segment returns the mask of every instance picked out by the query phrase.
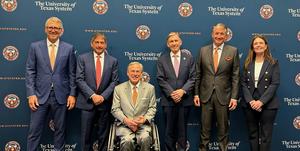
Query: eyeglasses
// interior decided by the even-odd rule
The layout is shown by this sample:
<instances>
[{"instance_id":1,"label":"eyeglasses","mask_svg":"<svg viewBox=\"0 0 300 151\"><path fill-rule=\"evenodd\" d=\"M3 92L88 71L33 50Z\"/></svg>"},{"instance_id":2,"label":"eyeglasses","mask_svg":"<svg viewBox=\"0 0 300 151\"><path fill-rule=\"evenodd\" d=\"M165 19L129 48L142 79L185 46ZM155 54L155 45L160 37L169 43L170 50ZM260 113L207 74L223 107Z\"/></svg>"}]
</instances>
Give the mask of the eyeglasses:
<instances>
[{"instance_id":1,"label":"eyeglasses","mask_svg":"<svg viewBox=\"0 0 300 151\"><path fill-rule=\"evenodd\" d=\"M57 27L49 27L48 25L47 29L49 30L53 30L58 31L62 29L63 28Z\"/></svg>"}]
</instances>

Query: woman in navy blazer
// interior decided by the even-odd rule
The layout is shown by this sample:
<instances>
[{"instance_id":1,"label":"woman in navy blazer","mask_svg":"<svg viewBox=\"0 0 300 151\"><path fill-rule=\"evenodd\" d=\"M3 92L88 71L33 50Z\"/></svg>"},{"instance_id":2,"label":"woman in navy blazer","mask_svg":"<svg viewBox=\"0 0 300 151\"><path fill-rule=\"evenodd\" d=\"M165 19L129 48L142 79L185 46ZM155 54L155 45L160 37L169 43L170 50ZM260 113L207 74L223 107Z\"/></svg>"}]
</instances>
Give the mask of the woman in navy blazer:
<instances>
[{"instance_id":1,"label":"woman in navy blazer","mask_svg":"<svg viewBox=\"0 0 300 151\"><path fill-rule=\"evenodd\" d=\"M241 104L244 109L245 114L248 128L249 139L251 151L270 151L271 147L272 133L273 125L277 112L279 105L278 100L276 96L276 91L279 85L280 81L280 77L279 64L276 59L272 58L269 47L268 43L265 37L260 35L257 35L252 38L250 49L247 57L245 61L244 68L241 80L244 99L243 98Z\"/></svg>"}]
</instances>

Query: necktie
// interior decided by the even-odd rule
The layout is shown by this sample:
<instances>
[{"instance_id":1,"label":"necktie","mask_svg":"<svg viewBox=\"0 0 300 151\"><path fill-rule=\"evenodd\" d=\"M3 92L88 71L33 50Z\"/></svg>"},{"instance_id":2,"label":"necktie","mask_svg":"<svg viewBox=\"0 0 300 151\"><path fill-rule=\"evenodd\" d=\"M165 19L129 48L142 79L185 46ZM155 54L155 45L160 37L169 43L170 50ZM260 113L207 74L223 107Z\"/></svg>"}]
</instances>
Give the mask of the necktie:
<instances>
[{"instance_id":1,"label":"necktie","mask_svg":"<svg viewBox=\"0 0 300 151\"><path fill-rule=\"evenodd\" d=\"M96 84L97 88L98 88L101 82L101 78L102 74L101 71L102 73L102 68L100 58L102 57L99 55L95 58L97 58L96 61Z\"/></svg>"},{"instance_id":2,"label":"necktie","mask_svg":"<svg viewBox=\"0 0 300 151\"><path fill-rule=\"evenodd\" d=\"M218 58L219 56L218 51L218 47L216 47L214 48L213 59L214 63L214 67L215 73L217 71L218 65Z\"/></svg>"},{"instance_id":3,"label":"necktie","mask_svg":"<svg viewBox=\"0 0 300 151\"><path fill-rule=\"evenodd\" d=\"M173 66L175 71L176 77L178 77L179 71L179 64L178 55L173 55L174 59L174 63Z\"/></svg>"},{"instance_id":4,"label":"necktie","mask_svg":"<svg viewBox=\"0 0 300 151\"><path fill-rule=\"evenodd\" d=\"M133 105L136 105L138 95L137 88L135 85L133 88L132 95L132 99Z\"/></svg>"},{"instance_id":5,"label":"necktie","mask_svg":"<svg viewBox=\"0 0 300 151\"><path fill-rule=\"evenodd\" d=\"M56 55L55 57L55 44L50 44L50 51L49 58L50 56L49 60L50 58L50 64L53 71L54 68Z\"/></svg>"}]
</instances>

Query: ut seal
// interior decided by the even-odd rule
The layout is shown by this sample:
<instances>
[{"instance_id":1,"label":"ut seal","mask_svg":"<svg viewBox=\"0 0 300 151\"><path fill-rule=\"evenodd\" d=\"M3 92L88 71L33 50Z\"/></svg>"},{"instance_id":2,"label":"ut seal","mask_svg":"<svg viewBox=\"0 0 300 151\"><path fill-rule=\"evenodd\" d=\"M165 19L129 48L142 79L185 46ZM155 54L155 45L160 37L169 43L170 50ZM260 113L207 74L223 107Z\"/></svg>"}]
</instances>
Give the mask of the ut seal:
<instances>
[{"instance_id":1,"label":"ut seal","mask_svg":"<svg viewBox=\"0 0 300 151\"><path fill-rule=\"evenodd\" d=\"M229 28L227 28L227 37L226 42L230 41L232 39L233 35L233 33L231 29Z\"/></svg>"},{"instance_id":2,"label":"ut seal","mask_svg":"<svg viewBox=\"0 0 300 151\"><path fill-rule=\"evenodd\" d=\"M5 151L20 151L20 147L21 148L19 143L15 141L12 141L8 142L5 146Z\"/></svg>"},{"instance_id":3,"label":"ut seal","mask_svg":"<svg viewBox=\"0 0 300 151\"><path fill-rule=\"evenodd\" d=\"M20 103L20 100L18 96L14 94L11 94L7 95L4 99L4 103L6 107L10 109L14 109L18 107Z\"/></svg>"},{"instance_id":4,"label":"ut seal","mask_svg":"<svg viewBox=\"0 0 300 151\"><path fill-rule=\"evenodd\" d=\"M300 86L300 73L298 73L295 78L295 81L298 86Z\"/></svg>"},{"instance_id":5,"label":"ut seal","mask_svg":"<svg viewBox=\"0 0 300 151\"><path fill-rule=\"evenodd\" d=\"M149 82L150 80L150 76L147 72L143 72L142 75L142 81L145 82Z\"/></svg>"},{"instance_id":6,"label":"ut seal","mask_svg":"<svg viewBox=\"0 0 300 151\"><path fill-rule=\"evenodd\" d=\"M271 5L263 5L260 9L260 14L263 19L270 19L273 15L273 9Z\"/></svg>"},{"instance_id":7,"label":"ut seal","mask_svg":"<svg viewBox=\"0 0 300 151\"><path fill-rule=\"evenodd\" d=\"M93 9L96 14L102 15L106 13L108 9L108 3L104 0L96 0L93 4Z\"/></svg>"},{"instance_id":8,"label":"ut seal","mask_svg":"<svg viewBox=\"0 0 300 151\"><path fill-rule=\"evenodd\" d=\"M297 129L299 130L300 128L300 116L298 116L294 118L293 122L293 126Z\"/></svg>"},{"instance_id":9,"label":"ut seal","mask_svg":"<svg viewBox=\"0 0 300 151\"><path fill-rule=\"evenodd\" d=\"M187 140L186 144L186 148L185 151L189 151L190 147L190 144L188 140ZM176 149L179 150L179 145L177 141L176 144Z\"/></svg>"},{"instance_id":10,"label":"ut seal","mask_svg":"<svg viewBox=\"0 0 300 151\"><path fill-rule=\"evenodd\" d=\"M186 2L182 3L181 3L178 8L178 13L183 17L188 17L192 14L193 10L192 5Z\"/></svg>"},{"instance_id":11,"label":"ut seal","mask_svg":"<svg viewBox=\"0 0 300 151\"><path fill-rule=\"evenodd\" d=\"M300 30L297 34L297 38L299 42L300 40Z\"/></svg>"},{"instance_id":12,"label":"ut seal","mask_svg":"<svg viewBox=\"0 0 300 151\"><path fill-rule=\"evenodd\" d=\"M17 59L19 55L19 52L17 48L13 46L8 46L4 48L3 51L3 55L5 59L9 61L13 61Z\"/></svg>"},{"instance_id":13,"label":"ut seal","mask_svg":"<svg viewBox=\"0 0 300 151\"><path fill-rule=\"evenodd\" d=\"M137 27L136 32L136 36L141 40L145 40L149 38L151 33L150 30L151 29L147 26L145 25L141 25Z\"/></svg>"},{"instance_id":14,"label":"ut seal","mask_svg":"<svg viewBox=\"0 0 300 151\"><path fill-rule=\"evenodd\" d=\"M12 11L16 10L17 6L17 0L1 0L1 5L4 10L8 12L14 12Z\"/></svg>"}]
</instances>

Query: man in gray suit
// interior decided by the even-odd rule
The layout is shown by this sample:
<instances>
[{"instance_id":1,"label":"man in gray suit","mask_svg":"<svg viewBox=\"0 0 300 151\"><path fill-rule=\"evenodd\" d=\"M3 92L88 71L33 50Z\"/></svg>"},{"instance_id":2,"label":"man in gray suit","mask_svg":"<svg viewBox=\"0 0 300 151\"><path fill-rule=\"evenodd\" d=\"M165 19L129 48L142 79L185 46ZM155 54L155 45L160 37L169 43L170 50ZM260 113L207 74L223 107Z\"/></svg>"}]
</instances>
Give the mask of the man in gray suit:
<instances>
[{"instance_id":1,"label":"man in gray suit","mask_svg":"<svg viewBox=\"0 0 300 151\"><path fill-rule=\"evenodd\" d=\"M154 118L156 111L156 102L155 91L154 86L141 80L142 76L143 68L142 64L138 62L131 62L128 66L127 71L127 75L129 80L115 87L113 98L113 103L111 112L118 121L116 132L117 137L120 137L121 141L120 151L134 151L137 143L141 147L141 151L145 151L149 150L151 146L152 138L150 134L151 130L150 121Z\"/></svg>"},{"instance_id":2,"label":"man in gray suit","mask_svg":"<svg viewBox=\"0 0 300 151\"><path fill-rule=\"evenodd\" d=\"M227 28L224 24L220 23L212 27L212 38L213 44L202 47L199 53L198 59L196 63L196 77L195 90L194 103L197 107L201 105L201 112L202 110L201 119L202 124L201 129L201 134L200 151L208 151L208 146L212 124L213 114L215 114L217 123L217 139L219 143L219 151L227 151L229 130L228 119L229 121L229 111L235 109L237 105L238 94L239 86L239 56L237 48L229 45L224 44L227 38Z\"/></svg>"}]
</instances>

